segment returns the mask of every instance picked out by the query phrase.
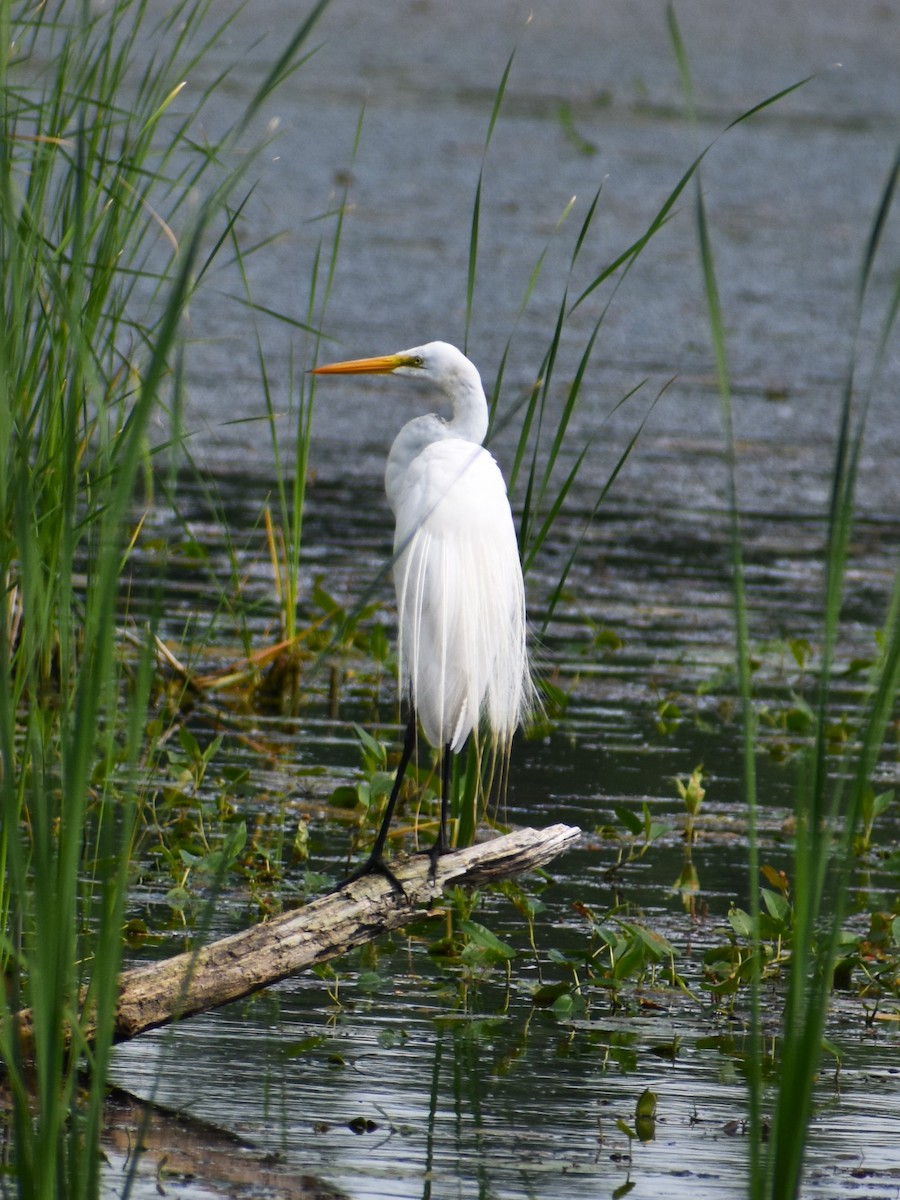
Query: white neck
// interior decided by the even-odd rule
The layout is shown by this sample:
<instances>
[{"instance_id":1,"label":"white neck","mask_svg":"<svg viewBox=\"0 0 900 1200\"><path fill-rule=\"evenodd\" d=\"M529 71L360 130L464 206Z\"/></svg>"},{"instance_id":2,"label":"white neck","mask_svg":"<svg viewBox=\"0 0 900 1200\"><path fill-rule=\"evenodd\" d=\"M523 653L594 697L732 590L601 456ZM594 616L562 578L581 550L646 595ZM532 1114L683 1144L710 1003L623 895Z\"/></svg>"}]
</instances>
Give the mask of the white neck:
<instances>
[{"instance_id":1,"label":"white neck","mask_svg":"<svg viewBox=\"0 0 900 1200\"><path fill-rule=\"evenodd\" d=\"M435 381L452 408L452 418L445 424L446 436L457 437L481 444L487 432L488 424L488 410L485 396L478 371L469 360L459 355L450 372Z\"/></svg>"}]
</instances>

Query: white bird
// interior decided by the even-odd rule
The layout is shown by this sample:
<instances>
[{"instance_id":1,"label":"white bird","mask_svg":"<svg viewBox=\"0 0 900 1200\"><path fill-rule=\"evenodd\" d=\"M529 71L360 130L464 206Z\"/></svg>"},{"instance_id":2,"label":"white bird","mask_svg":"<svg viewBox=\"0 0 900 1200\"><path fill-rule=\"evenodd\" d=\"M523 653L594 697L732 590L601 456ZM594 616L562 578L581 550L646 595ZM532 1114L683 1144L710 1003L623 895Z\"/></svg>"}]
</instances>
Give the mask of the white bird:
<instances>
[{"instance_id":1,"label":"white bird","mask_svg":"<svg viewBox=\"0 0 900 1200\"><path fill-rule=\"evenodd\" d=\"M385 493L396 520L393 570L399 617L399 662L401 686L411 705L403 751L383 822L368 860L353 878L377 869L396 882L383 861L383 850L402 779L415 747L417 718L428 741L442 753L441 826L431 851L433 864L447 846L451 754L460 751L483 717L495 745L504 755L531 702L532 686L527 654L524 586L514 525L504 480L496 461L482 445L488 426L488 409L478 370L457 348L441 341L389 355L318 366L314 374L395 374L430 382L441 390L453 411L449 421L436 414L418 416L403 426L390 451L385 472Z\"/></svg>"}]
</instances>

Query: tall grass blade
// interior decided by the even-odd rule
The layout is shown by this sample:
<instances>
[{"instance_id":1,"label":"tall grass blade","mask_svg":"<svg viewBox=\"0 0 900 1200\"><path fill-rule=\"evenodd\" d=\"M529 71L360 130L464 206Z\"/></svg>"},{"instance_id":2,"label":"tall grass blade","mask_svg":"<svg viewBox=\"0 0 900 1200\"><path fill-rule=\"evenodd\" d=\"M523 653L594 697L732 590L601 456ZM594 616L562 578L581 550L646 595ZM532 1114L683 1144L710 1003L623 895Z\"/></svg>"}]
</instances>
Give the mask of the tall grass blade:
<instances>
[{"instance_id":1,"label":"tall grass blade","mask_svg":"<svg viewBox=\"0 0 900 1200\"><path fill-rule=\"evenodd\" d=\"M704 290L716 372L725 447L727 505L730 518L731 571L735 630L736 669L742 722L743 772L748 821L748 871L752 936L752 964L747 1065L749 1108L749 1195L761 1198L772 1184L763 1160L762 1123L763 1087L761 1053L759 848L757 826L757 795L755 753L758 722L753 704L748 615L737 480L733 412L725 333L706 209L700 182L700 166L709 146L690 167L689 174L695 177L695 212ZM667 10L670 35L690 118L696 122L696 106L688 57L672 4ZM743 113L725 127L726 132L804 85L805 80L779 91ZM795 953L798 942L805 946L803 916L796 916ZM809 892L803 879L795 879L794 895L808 899ZM805 962L794 963L799 977L804 971ZM798 844L807 833L805 829L798 832ZM679 185L688 183L684 176Z\"/></svg>"},{"instance_id":2,"label":"tall grass blade","mask_svg":"<svg viewBox=\"0 0 900 1200\"><path fill-rule=\"evenodd\" d=\"M152 636L137 657L120 654L121 578L140 525L141 481L152 481L150 420L168 407L174 424L169 446L181 445L182 317L207 265L211 229L254 160L234 144L273 87L289 74L320 3L253 96L235 127L215 146L190 137L198 115L175 116L179 85L169 75L185 57L194 62L208 3L177 3L152 29L170 54L149 49L150 6L121 0L94 12L0 7L0 298L8 319L0 325L0 519L0 668L9 684L0 691L0 965L7 981L0 1044L13 1101L11 1153L20 1197L94 1197L101 1190L99 1145L131 854L143 782L138 767L147 747L147 711L153 671ZM32 1045L21 1045L12 1016L23 1007L31 1010ZM81 1064L91 1070L86 1090L78 1081ZM92 1040L85 1035L85 1021L97 1025Z\"/></svg>"},{"instance_id":3,"label":"tall grass blade","mask_svg":"<svg viewBox=\"0 0 900 1200\"><path fill-rule=\"evenodd\" d=\"M553 589L549 596L540 632L545 633L562 598L568 577L574 565L588 531L592 526L608 493L631 454L656 404L671 384L671 379L661 388L647 412L634 431L611 472L599 491L597 498L580 534L557 576ZM547 520L534 541L537 546L545 542L553 523ZM624 404L645 385L643 380L623 397L614 408L613 413Z\"/></svg>"},{"instance_id":4,"label":"tall grass blade","mask_svg":"<svg viewBox=\"0 0 900 1200\"><path fill-rule=\"evenodd\" d=\"M759 857L757 822L756 753L757 721L752 699L752 673L740 514L736 475L736 458L730 378L720 300L703 194L698 182L696 193L696 218L709 325L715 360L725 447L727 505L730 519L731 577L735 622L737 682L742 724L743 773L748 825L748 870L751 918L753 929L753 969L751 977L751 1016L747 1062L749 1097L750 1193L757 1196L761 1178L759 1155L762 1123L762 1080L761 1069L759 941L760 916Z\"/></svg>"},{"instance_id":5,"label":"tall grass blade","mask_svg":"<svg viewBox=\"0 0 900 1200\"><path fill-rule=\"evenodd\" d=\"M463 349L467 353L473 309L478 257L478 244L484 171L487 154L499 115L515 56L514 49L506 64L494 97L482 154L482 159L474 199L470 228Z\"/></svg>"},{"instance_id":6,"label":"tall grass blade","mask_svg":"<svg viewBox=\"0 0 900 1200\"><path fill-rule=\"evenodd\" d=\"M808 757L798 800L798 830L795 935L785 1019L780 1084L769 1149L767 1188L778 1200L799 1195L815 1077L832 985L832 974L848 904L856 836L860 825L864 796L882 749L885 731L900 685L900 570L895 581L882 634L881 651L869 688L855 750L848 752L838 772L829 772L826 758L834 655L838 640L845 573L855 505L856 481L869 404L881 370L882 356L898 313L897 287L889 294L876 353L857 411L856 346L876 262L896 192L900 154L892 162L875 214L860 268L854 336L839 420L829 512L823 631L823 657L818 686L816 743ZM827 918L827 933L814 956L812 952L822 920Z\"/></svg>"},{"instance_id":7,"label":"tall grass blade","mask_svg":"<svg viewBox=\"0 0 900 1200\"><path fill-rule=\"evenodd\" d=\"M693 83L686 48L677 19L674 4L668 3L666 11L667 23L670 39L678 68L682 91L684 93L690 120L696 124L696 108L694 100Z\"/></svg>"}]
</instances>

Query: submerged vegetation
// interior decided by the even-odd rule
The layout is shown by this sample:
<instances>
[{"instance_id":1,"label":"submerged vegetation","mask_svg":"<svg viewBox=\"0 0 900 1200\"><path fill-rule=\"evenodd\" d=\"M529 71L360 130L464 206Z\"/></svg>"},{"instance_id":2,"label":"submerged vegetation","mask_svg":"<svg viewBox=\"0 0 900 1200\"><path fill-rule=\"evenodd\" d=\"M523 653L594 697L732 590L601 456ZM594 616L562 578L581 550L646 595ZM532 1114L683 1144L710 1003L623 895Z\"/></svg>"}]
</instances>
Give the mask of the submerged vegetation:
<instances>
[{"instance_id":1,"label":"submerged vegetation","mask_svg":"<svg viewBox=\"0 0 900 1200\"><path fill-rule=\"evenodd\" d=\"M315 256L303 313L274 315L254 300L240 222L251 192L266 98L301 65L323 3L312 8L230 127L211 143L198 125L227 72L185 106L182 87L229 28L208 4L184 2L160 19L127 0L72 22L0 2L0 274L5 318L0 329L0 570L6 586L0 630L0 904L6 1007L0 1030L11 1173L19 1196L95 1196L101 1187L100 1147L118 972L125 953L200 942L217 917L215 898L236 893L242 914L266 915L332 884L336 865L309 852L330 817L348 848L370 840L392 786L395 665L383 574L348 594L323 572L308 584L303 570L314 390L306 375L326 325L347 202L345 182ZM543 710L529 735L537 741L561 727L577 671L627 651L627 632L585 620L571 646L554 643L554 617L577 608L577 563L595 519L664 390L649 398L607 479L591 495L581 473L592 446L572 445L576 414L600 334L619 285L681 206L693 207L720 397L728 475L736 654L694 687L645 688L647 738L674 743L683 729L741 728L746 802L740 834L750 852L746 899L711 928L697 843L720 832L708 816L716 772L680 752L666 805L621 795L587 836L602 852L609 903L579 902L550 950L540 932L553 877L449 897L439 931L425 919L408 934L447 1011L505 1010L516 993L574 1044L581 1038L627 1070L637 1054L626 1035L592 1031L592 1016L632 1014L672 999L745 1021L740 1057L749 1088L750 1195L796 1196L829 1000L835 985L856 995L864 1021L900 990L900 915L874 906L850 929L846 920L855 868L891 854L877 835L896 798L875 770L900 734L900 581L895 584L869 654L843 656L840 616L867 410L900 308L900 284L889 294L865 378L852 360L836 439L821 637L788 630L780 641L756 641L747 599L726 334L700 172L706 149L685 169L636 241L584 276L601 191L596 192L572 240L566 277L533 386L514 396L505 381L516 347L512 329L493 377L491 433L516 430L509 481L519 514L522 564L536 576L563 521L570 535L535 603L548 660L565 649L569 671L542 670ZM256 332L261 399L276 464L273 496L260 495L251 554L236 542L212 483L191 465L180 421L190 347L183 334L186 309L222 258L240 281L242 305L255 322L276 318L304 339L281 401ZM310 807L293 803L294 775L261 789L297 751L291 718L312 706L342 726L340 780L324 771ZM690 930L707 929L700 957L681 947L676 926L657 927L628 895L633 873L659 853L671 865L671 891ZM400 956L393 942L319 971L334 1010L341 1010L345 974L356 992L376 998ZM431 760L410 769L398 842L432 835L437 787ZM795 808L773 833L757 800L756 774L764 758L797 775ZM900 177L900 159L889 170L861 268L856 317L862 320ZM513 59L494 97L470 227L466 331L478 285L482 182ZM457 778L457 837L474 838L484 780L474 750ZM176 642L165 604L167 577L182 566L202 598ZM618 1127L630 1145L653 1138L658 1098L647 1088ZM185 490L199 493L223 551L216 560L185 514ZM568 205L529 277L522 316L573 209ZM560 347L576 327L580 350L572 377L560 378ZM516 937L498 936L492 918L503 905L515 914ZM270 570L262 596L247 583L253 554ZM775 984L787 1007L775 1018L763 1008L761 990ZM13 1017L30 1008L34 1042L22 1045ZM688 60L672 16L672 38L690 100ZM679 1057L676 1035L652 1049L664 1061ZM788 95L789 88L740 116L728 129ZM639 383L614 406L645 400ZM486 819L505 821L502 801Z\"/></svg>"}]
</instances>

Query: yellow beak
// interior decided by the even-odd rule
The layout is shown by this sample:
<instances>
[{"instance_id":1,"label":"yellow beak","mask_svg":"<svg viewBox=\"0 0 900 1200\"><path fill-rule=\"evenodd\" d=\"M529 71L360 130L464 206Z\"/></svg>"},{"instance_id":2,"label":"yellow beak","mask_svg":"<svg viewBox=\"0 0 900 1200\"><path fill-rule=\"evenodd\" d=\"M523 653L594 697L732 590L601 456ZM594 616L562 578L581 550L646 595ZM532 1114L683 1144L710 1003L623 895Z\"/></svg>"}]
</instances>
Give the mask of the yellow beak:
<instances>
[{"instance_id":1,"label":"yellow beak","mask_svg":"<svg viewBox=\"0 0 900 1200\"><path fill-rule=\"evenodd\" d=\"M331 374L370 373L383 374L390 373L409 362L408 356L400 354L389 355L345 361L319 366L310 373L319 374Z\"/></svg>"}]
</instances>

